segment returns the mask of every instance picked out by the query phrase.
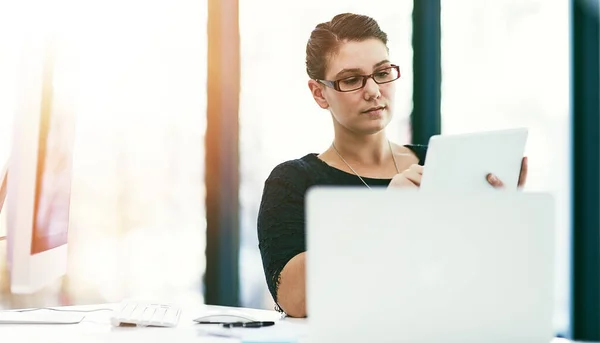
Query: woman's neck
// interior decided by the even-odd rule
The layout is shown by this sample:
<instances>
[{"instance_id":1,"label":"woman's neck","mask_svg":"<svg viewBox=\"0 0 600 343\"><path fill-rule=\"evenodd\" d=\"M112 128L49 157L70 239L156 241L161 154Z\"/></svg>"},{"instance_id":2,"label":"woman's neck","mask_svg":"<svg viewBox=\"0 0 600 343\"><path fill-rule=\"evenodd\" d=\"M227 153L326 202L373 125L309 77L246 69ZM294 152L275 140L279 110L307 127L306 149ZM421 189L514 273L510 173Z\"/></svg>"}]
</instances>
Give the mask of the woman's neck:
<instances>
[{"instance_id":1,"label":"woman's neck","mask_svg":"<svg viewBox=\"0 0 600 343\"><path fill-rule=\"evenodd\" d=\"M344 159L363 165L379 165L387 163L391 157L390 144L384 130L376 134L360 136L336 133L332 145Z\"/></svg>"}]
</instances>

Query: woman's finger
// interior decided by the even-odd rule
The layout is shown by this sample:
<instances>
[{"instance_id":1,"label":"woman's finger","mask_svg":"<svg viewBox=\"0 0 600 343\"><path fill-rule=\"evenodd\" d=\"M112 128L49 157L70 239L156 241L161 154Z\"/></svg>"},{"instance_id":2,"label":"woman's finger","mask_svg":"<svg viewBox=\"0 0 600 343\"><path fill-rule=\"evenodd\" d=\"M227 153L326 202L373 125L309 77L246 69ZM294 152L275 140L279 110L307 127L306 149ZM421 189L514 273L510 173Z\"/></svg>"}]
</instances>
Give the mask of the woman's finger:
<instances>
[{"instance_id":1,"label":"woman's finger","mask_svg":"<svg viewBox=\"0 0 600 343\"><path fill-rule=\"evenodd\" d=\"M418 171L411 169L407 169L403 174L406 178L416 185L419 186L420 186L422 176Z\"/></svg>"},{"instance_id":2,"label":"woman's finger","mask_svg":"<svg viewBox=\"0 0 600 343\"><path fill-rule=\"evenodd\" d=\"M419 174L423 174L423 166L416 164L414 164L410 166L409 169L410 170L417 172Z\"/></svg>"},{"instance_id":3,"label":"woman's finger","mask_svg":"<svg viewBox=\"0 0 600 343\"><path fill-rule=\"evenodd\" d=\"M522 187L525 185L527 177L528 167L528 159L527 157L523 157L522 161L520 174L519 176L518 187Z\"/></svg>"},{"instance_id":4,"label":"woman's finger","mask_svg":"<svg viewBox=\"0 0 600 343\"><path fill-rule=\"evenodd\" d=\"M490 173L490 174L487 175L487 180L492 186L496 188L500 188L504 186L503 182L494 175Z\"/></svg>"}]
</instances>

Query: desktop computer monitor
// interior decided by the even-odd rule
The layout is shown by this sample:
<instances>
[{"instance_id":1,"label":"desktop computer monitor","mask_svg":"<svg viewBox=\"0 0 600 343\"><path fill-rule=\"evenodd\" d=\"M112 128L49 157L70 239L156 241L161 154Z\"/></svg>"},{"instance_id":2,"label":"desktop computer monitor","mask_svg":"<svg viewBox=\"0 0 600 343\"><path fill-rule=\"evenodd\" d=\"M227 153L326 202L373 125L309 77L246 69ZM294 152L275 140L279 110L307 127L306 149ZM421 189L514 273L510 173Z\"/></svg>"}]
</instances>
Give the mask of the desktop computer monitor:
<instances>
[{"instance_id":1,"label":"desktop computer monitor","mask_svg":"<svg viewBox=\"0 0 600 343\"><path fill-rule=\"evenodd\" d=\"M6 213L2 211L3 206L6 198L7 188L7 165L4 165L2 169L0 169L0 241L5 240L6 236Z\"/></svg>"},{"instance_id":2,"label":"desktop computer monitor","mask_svg":"<svg viewBox=\"0 0 600 343\"><path fill-rule=\"evenodd\" d=\"M9 270L10 286L12 294L30 294L38 291L60 279L66 273L73 149L75 125L75 110L70 97L61 95L56 87L55 70L55 50L51 40L46 37L29 37L25 42L18 77L18 90L13 123L12 142L7 171L6 199L2 212L6 212L7 265Z\"/></svg>"}]
</instances>

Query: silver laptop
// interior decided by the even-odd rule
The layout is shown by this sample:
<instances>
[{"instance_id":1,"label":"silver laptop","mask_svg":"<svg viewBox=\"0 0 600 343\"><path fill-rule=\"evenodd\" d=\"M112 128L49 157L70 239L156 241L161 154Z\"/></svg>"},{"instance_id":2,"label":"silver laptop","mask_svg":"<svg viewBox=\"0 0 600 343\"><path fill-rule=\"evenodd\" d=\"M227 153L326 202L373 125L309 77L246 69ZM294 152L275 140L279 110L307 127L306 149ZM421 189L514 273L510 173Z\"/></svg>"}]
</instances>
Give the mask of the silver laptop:
<instances>
[{"instance_id":1,"label":"silver laptop","mask_svg":"<svg viewBox=\"0 0 600 343\"><path fill-rule=\"evenodd\" d=\"M400 190L371 190L359 188L313 188L307 195L307 305L309 329L308 342L404 342L417 343L460 342L547 343L553 339L554 201L549 194L505 192L478 194L445 194Z\"/></svg>"}]
</instances>

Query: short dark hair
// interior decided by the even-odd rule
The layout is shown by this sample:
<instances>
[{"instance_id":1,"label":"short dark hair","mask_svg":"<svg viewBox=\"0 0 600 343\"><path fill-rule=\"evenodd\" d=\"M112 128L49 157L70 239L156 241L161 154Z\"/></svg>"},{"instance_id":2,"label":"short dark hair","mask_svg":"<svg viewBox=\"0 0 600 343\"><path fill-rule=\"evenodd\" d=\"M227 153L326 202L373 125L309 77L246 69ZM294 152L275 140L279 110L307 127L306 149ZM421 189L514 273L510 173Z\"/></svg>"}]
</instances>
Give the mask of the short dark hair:
<instances>
[{"instance_id":1,"label":"short dark hair","mask_svg":"<svg viewBox=\"0 0 600 343\"><path fill-rule=\"evenodd\" d=\"M349 13L337 14L331 21L318 24L311 34L306 47L306 68L308 75L311 79L324 79L327 66L328 59L338 51L340 44L346 41L363 41L371 38L375 38L381 41L387 46L387 34L380 29L379 25L373 18L363 15Z\"/></svg>"}]
</instances>

